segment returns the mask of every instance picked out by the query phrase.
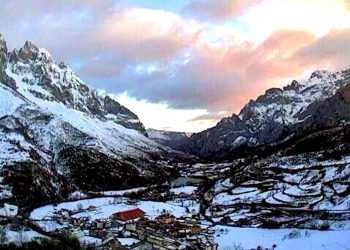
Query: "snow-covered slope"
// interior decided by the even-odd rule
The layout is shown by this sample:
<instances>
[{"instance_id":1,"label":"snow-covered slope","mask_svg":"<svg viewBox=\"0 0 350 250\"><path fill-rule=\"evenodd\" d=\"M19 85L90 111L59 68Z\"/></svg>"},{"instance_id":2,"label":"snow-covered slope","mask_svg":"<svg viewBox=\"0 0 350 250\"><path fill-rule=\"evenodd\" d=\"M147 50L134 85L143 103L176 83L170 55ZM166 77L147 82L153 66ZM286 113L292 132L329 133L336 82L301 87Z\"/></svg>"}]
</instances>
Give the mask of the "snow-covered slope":
<instances>
[{"instance_id":1,"label":"snow-covered slope","mask_svg":"<svg viewBox=\"0 0 350 250\"><path fill-rule=\"evenodd\" d=\"M292 124L300 121L298 115L312 103L323 100L335 94L338 89L348 83L344 80L346 77L346 72L335 72L335 73L324 70L322 71L315 71L308 80L300 83L296 81L285 87L283 89L275 88L267 90L264 95L258 97L256 101L251 101L243 108L239 114L239 118L245 121L253 132L257 130L267 122L265 121L273 120L284 125Z\"/></svg>"},{"instance_id":2,"label":"snow-covered slope","mask_svg":"<svg viewBox=\"0 0 350 250\"><path fill-rule=\"evenodd\" d=\"M15 81L15 89L28 99L38 104L42 107L46 107L53 103L59 103L65 106L105 120L110 120L129 128L135 129L144 133L145 129L137 116L108 96L99 94L88 86L63 62L56 64L48 52L44 49L40 49L31 43L27 41L23 48L8 53L8 62L5 68L6 75Z\"/></svg>"},{"instance_id":3,"label":"snow-covered slope","mask_svg":"<svg viewBox=\"0 0 350 250\"><path fill-rule=\"evenodd\" d=\"M183 159L187 156L163 147L145 136L146 132L142 124L134 114L109 97L99 95L74 74L68 66L62 63L57 65L46 51L28 42L19 50L8 52L4 40L0 35L0 185L2 200L14 198L15 202L29 202L33 203L45 199L53 199L67 196L69 192L79 189L92 190L127 188L150 182L154 182L173 173L167 164L171 159L178 158Z\"/></svg>"},{"instance_id":4,"label":"snow-covered slope","mask_svg":"<svg viewBox=\"0 0 350 250\"><path fill-rule=\"evenodd\" d=\"M296 132L295 126L304 122L306 118L305 113L310 116L317 115L309 112L310 105L322 102L336 94L341 89L350 82L350 69L338 72L320 71L315 71L308 80L301 82L294 81L289 85L282 89L274 88L267 90L264 95L259 96L256 100L252 100L244 106L238 115L234 114L230 117L222 119L215 127L191 136L189 145L185 146L186 151L204 157L226 157L231 151L241 147L248 148L267 145L281 141L288 138ZM299 128L299 132L303 130Z\"/></svg>"},{"instance_id":5,"label":"snow-covered slope","mask_svg":"<svg viewBox=\"0 0 350 250\"><path fill-rule=\"evenodd\" d=\"M307 153L295 156L281 157L270 157L257 162L236 167L228 178L224 178L216 182L212 201L211 210L207 209L207 214L216 221L220 221L224 224L238 226L262 227L273 228L288 227L318 229L324 230L348 227L350 199L349 179L350 175L350 158L348 152L333 151L333 156L327 152Z\"/></svg>"}]
</instances>

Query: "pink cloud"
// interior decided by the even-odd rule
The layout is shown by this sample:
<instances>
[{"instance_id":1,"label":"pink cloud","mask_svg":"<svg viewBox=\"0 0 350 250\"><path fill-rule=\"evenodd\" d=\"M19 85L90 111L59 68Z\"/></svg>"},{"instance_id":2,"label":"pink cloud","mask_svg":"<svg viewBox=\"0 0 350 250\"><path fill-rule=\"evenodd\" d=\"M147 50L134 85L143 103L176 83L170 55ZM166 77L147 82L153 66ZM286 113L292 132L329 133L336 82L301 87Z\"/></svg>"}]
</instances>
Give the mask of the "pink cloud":
<instances>
[{"instance_id":1,"label":"pink cloud","mask_svg":"<svg viewBox=\"0 0 350 250\"><path fill-rule=\"evenodd\" d=\"M284 9L283 15L287 15L289 10L284 8L286 0L260 4L251 8L254 20L250 20L252 24L257 24L256 33L260 33L261 26L264 34L261 39L250 42L235 42L243 40L234 33L228 34L222 33L219 38L225 42L214 46L205 40L207 29L206 23L183 17L167 11L136 8L121 8L108 1L89 1L86 5L81 1L64 1L63 5L56 3L50 6L48 0L35 8L30 8L30 1L23 1L23 5L15 5L13 1L8 1L0 11L3 20L8 12L13 14L0 23L15 39L21 34L21 39L29 39L24 36L28 34L41 46L46 47L58 57L79 59L82 64L80 72L85 80L96 87L103 88L114 93L128 91L138 98L156 102L167 101L171 107L186 109L198 108L207 109L210 115L201 117L203 119L219 119L222 114L218 111L237 112L249 100L264 92L266 88L287 84L286 79L297 77L312 69L329 67L336 68L348 66L350 55L350 29L327 30L339 23L345 23L346 16L329 20L334 22L314 33L318 25L313 22L306 23L308 12L304 10L301 17L290 15L280 23L265 23L266 20L273 22L274 17L263 19L270 14L266 11L274 3L273 13L279 13L280 8ZM251 4L251 1L208 1L211 12L204 14L214 18L224 18L236 14ZM75 16L76 9L83 9L89 5L93 11L91 23L84 24L84 28L79 27L80 15ZM21 24L13 25L24 10L23 21L33 20L34 29L29 32L20 33ZM140 64L155 66L155 71L135 74L134 68ZM338 15L338 8L332 7L331 17ZM323 19L312 12L312 20ZM43 19L41 17L43 13L52 13ZM311 7L316 6L314 1L309 1ZM16 6L22 9L16 12L13 11ZM294 6L293 14L300 10ZM305 22L307 29L301 29ZM89 82L89 79L98 80L95 82ZM329 21L322 20L321 25ZM264 25L270 28L264 31ZM31 9L26 13L25 8Z\"/></svg>"},{"instance_id":2,"label":"pink cloud","mask_svg":"<svg viewBox=\"0 0 350 250\"><path fill-rule=\"evenodd\" d=\"M344 29L340 30L333 30L328 34L321 38L314 41L310 44L302 48L294 54L294 61L300 61L317 66L326 65L333 69L337 69L345 67L350 67L350 29Z\"/></svg>"},{"instance_id":3,"label":"pink cloud","mask_svg":"<svg viewBox=\"0 0 350 250\"><path fill-rule=\"evenodd\" d=\"M214 112L225 110L237 113L248 100L256 97L270 87L288 83L286 79L297 77L316 67L322 68L327 65L326 60L339 66L338 57L332 57L333 52L337 52L338 43L329 43L330 50L327 59L323 59L317 56L317 51L322 51L316 44L324 39L330 39L326 36L319 39L309 32L303 31L281 30L273 33L261 43L257 45L246 42L238 44L214 47L206 43L199 34L203 32L200 26L192 32L188 33L186 29L191 22L181 18L160 26L154 25L160 22L148 23L136 23L125 22L131 18L124 19L117 16L110 25L111 32L101 39L107 42L107 48L125 53L126 58L138 61L161 62L160 70L151 74L134 76L127 75L122 77L120 82L127 82L127 88L137 96L155 101L167 100L171 106L179 108L188 108L192 107L205 108ZM192 59L185 65L177 64L173 62L184 50L189 51ZM307 48L313 48L315 55L305 55ZM119 61L109 65L117 65L122 68L124 64ZM106 71L109 66L105 64L101 64ZM345 33L337 35L343 39ZM95 72L100 65L94 65ZM175 26L178 32L172 32ZM106 32L110 29L102 29ZM175 74L173 78L169 76ZM132 27L132 31L128 32Z\"/></svg>"},{"instance_id":4,"label":"pink cloud","mask_svg":"<svg viewBox=\"0 0 350 250\"><path fill-rule=\"evenodd\" d=\"M259 1L255 0L214 0L216 1L208 0L191 0L184 8L185 12L189 12L193 14L202 18L216 19L220 20L228 18L236 15L243 11L246 8L250 7L254 5Z\"/></svg>"},{"instance_id":5,"label":"pink cloud","mask_svg":"<svg viewBox=\"0 0 350 250\"><path fill-rule=\"evenodd\" d=\"M199 97L206 103L206 107L213 110L229 110L237 112L244 104L248 100L255 97L269 87L277 84L279 80L290 77L297 76L306 70L305 65L299 63L292 58L294 52L315 40L314 36L306 32L300 31L279 31L274 33L258 46L249 43L245 43L224 48L213 48L204 44L196 48L193 61L187 66L187 70L193 73L187 75L196 76L200 76L202 80L196 79L200 83L200 87L195 89L193 96L194 99Z\"/></svg>"},{"instance_id":6,"label":"pink cloud","mask_svg":"<svg viewBox=\"0 0 350 250\"><path fill-rule=\"evenodd\" d=\"M136 8L120 10L101 24L100 30L101 41L105 47L114 48L119 50L127 56L144 61L161 60L168 60L176 56L178 52L195 44L201 34L203 27L196 22L191 20L184 19L170 12L165 11Z\"/></svg>"}]
</instances>

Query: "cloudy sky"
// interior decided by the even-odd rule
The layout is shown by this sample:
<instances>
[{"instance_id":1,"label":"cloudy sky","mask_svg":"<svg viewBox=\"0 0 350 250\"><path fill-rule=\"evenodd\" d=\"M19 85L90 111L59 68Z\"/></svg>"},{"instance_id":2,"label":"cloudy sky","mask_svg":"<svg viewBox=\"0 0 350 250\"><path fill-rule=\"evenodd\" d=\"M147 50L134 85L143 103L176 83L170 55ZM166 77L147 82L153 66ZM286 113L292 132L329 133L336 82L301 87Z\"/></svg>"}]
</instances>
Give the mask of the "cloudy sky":
<instances>
[{"instance_id":1,"label":"cloudy sky","mask_svg":"<svg viewBox=\"0 0 350 250\"><path fill-rule=\"evenodd\" d=\"M19 47L27 40L47 49L53 56L56 61L66 61L86 83L102 91L113 94L117 100L136 113L147 127L161 129L194 132L213 126L221 118L238 111L250 99L255 98L267 88L285 85L293 79L301 79L308 76L313 69L324 69L335 70L350 67L350 0L344 0L19 0L0 0L0 31L5 36L10 48Z\"/></svg>"}]
</instances>

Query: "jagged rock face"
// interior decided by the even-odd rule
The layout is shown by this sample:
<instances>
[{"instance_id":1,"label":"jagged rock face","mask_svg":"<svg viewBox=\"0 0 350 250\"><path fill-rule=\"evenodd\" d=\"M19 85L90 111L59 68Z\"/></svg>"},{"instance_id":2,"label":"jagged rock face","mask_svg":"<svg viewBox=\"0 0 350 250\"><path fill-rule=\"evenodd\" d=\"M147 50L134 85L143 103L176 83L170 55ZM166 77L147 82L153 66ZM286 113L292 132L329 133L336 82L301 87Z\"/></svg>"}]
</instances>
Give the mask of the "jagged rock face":
<instances>
[{"instance_id":1,"label":"jagged rock face","mask_svg":"<svg viewBox=\"0 0 350 250\"><path fill-rule=\"evenodd\" d=\"M53 118L49 114L39 113L34 110L26 110L21 107L16 111L20 112L0 117L0 142L1 152L0 156L1 176L1 200L14 199L17 204L25 204L29 203L33 205L43 201L67 196L71 188L67 184L67 180L64 175L58 173L58 169L55 166L49 151L42 148L35 143L38 139L33 132L33 123L40 124L43 126L47 125L49 120ZM3 95L1 98L5 98Z\"/></svg>"},{"instance_id":2,"label":"jagged rock face","mask_svg":"<svg viewBox=\"0 0 350 250\"><path fill-rule=\"evenodd\" d=\"M231 117L222 119L215 127L191 136L190 141L187 145L183 145L183 149L187 152L206 158L214 158L221 159L227 157L233 157L232 152L240 148L252 148L260 146L266 146L286 139L293 135L304 132L308 129L317 129L326 126L334 126L339 123L340 116L335 114L340 108L344 118L349 117L346 107L341 103L340 96L347 96L347 94L341 94L337 92L350 81L350 70L332 73L327 71L315 71L308 80L302 83L295 81L282 89L274 88L267 90L265 94L258 97L255 101L251 101L243 108L239 114ZM333 100L327 101L333 103L324 103L325 108L319 107L321 103L331 97L340 95ZM333 110L332 116L338 116L331 120L327 118L330 113ZM309 118L318 116L317 120Z\"/></svg>"},{"instance_id":3,"label":"jagged rock face","mask_svg":"<svg viewBox=\"0 0 350 250\"><path fill-rule=\"evenodd\" d=\"M0 202L9 201L16 204L25 205L63 198L75 190L96 190L126 188L162 181L172 175L176 176L177 172L168 162L190 159L187 155L165 148L146 137L145 129L137 116L108 96L101 96L82 82L64 63L56 64L47 52L28 42L22 49L4 53L6 61L0 65ZM8 84L8 78L14 85Z\"/></svg>"},{"instance_id":4,"label":"jagged rock face","mask_svg":"<svg viewBox=\"0 0 350 250\"><path fill-rule=\"evenodd\" d=\"M12 88L16 88L16 84L14 80L7 75L5 71L7 65L8 57L8 52L6 43L3 36L0 33L0 82Z\"/></svg>"},{"instance_id":5,"label":"jagged rock face","mask_svg":"<svg viewBox=\"0 0 350 250\"><path fill-rule=\"evenodd\" d=\"M111 120L128 128L135 129L145 134L145 128L136 115L121 105L110 97L101 95L89 87L64 63L56 64L47 51L38 48L30 42L26 42L24 46L19 51L15 50L8 53L6 60L8 63L3 67L6 71L5 77L9 78L14 80L3 80L2 82L9 85L17 82L18 91L29 99L48 101L61 103L66 106L95 116L101 119ZM0 68L0 77L3 75Z\"/></svg>"},{"instance_id":6,"label":"jagged rock face","mask_svg":"<svg viewBox=\"0 0 350 250\"><path fill-rule=\"evenodd\" d=\"M7 54L8 50L7 52L7 46L3 36L0 33L0 62L1 64L5 64Z\"/></svg>"},{"instance_id":7,"label":"jagged rock face","mask_svg":"<svg viewBox=\"0 0 350 250\"><path fill-rule=\"evenodd\" d=\"M338 121L344 120L347 121L350 117L350 81L348 85L347 85L338 92L335 95L320 102L316 102L310 105L307 110L306 110L300 114L300 119L306 119L311 116L313 118L326 118L330 121L332 121L335 123Z\"/></svg>"}]
</instances>

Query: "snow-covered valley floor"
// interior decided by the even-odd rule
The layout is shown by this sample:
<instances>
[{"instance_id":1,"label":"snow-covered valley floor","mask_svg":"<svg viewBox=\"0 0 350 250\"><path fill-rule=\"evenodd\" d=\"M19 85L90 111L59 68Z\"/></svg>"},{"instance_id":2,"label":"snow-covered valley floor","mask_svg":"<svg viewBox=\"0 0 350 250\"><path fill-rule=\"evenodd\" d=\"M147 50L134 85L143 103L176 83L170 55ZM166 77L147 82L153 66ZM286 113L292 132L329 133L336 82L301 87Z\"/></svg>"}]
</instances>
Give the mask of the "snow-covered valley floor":
<instances>
[{"instance_id":1,"label":"snow-covered valley floor","mask_svg":"<svg viewBox=\"0 0 350 250\"><path fill-rule=\"evenodd\" d=\"M53 231L57 228L54 227L52 222L54 221L53 217L57 217L57 212L63 209L74 212L73 218L88 217L90 221L105 219L108 219L113 213L138 208L144 210L148 218L154 218L159 215L165 210L177 217L188 215L198 212L199 206L197 202L190 200L182 201L182 202L175 200L166 202L144 201L133 202L127 198L120 198L105 197L99 198L86 199L75 201L59 203L60 204L47 205L33 210L30 215L30 219L36 221L39 226L46 231ZM91 206L95 206L95 210L87 210ZM185 212L187 207L189 212Z\"/></svg>"},{"instance_id":2,"label":"snow-covered valley floor","mask_svg":"<svg viewBox=\"0 0 350 250\"><path fill-rule=\"evenodd\" d=\"M311 250L343 250L350 249L350 230L323 231L294 229L266 229L233 227L217 225L213 227L215 240L219 245L218 250L240 249L248 250L260 246L270 249L275 244L277 250L288 250L292 249ZM153 218L161 213L163 209L168 210L177 217L179 217L187 214L185 210L184 206L189 206L190 201L181 204L173 201L163 202L140 201L134 204L130 204L128 198L111 198L106 197L102 198L88 199L70 202L66 202L55 205L49 205L38 208L33 211L29 217L33 220L43 220L37 224L46 231L52 231L56 229L58 224L53 225L49 218L53 216L55 212L63 208L68 210L75 211L80 205L83 209L92 206L96 206L96 210L88 212L76 213L73 217L87 216L91 220L107 218L115 212L137 207L143 209L149 217ZM198 204L192 202L192 208L198 211ZM202 226L206 227L211 224L202 220Z\"/></svg>"},{"instance_id":3,"label":"snow-covered valley floor","mask_svg":"<svg viewBox=\"0 0 350 250\"><path fill-rule=\"evenodd\" d=\"M244 228L221 226L215 226L215 240L219 245L219 250L227 249L240 249L238 246L245 250L249 250L258 246L269 248L276 244L276 250L292 250L296 249L303 250L345 250L350 249L350 230L328 231L303 230L297 229L266 229Z\"/></svg>"}]
</instances>

